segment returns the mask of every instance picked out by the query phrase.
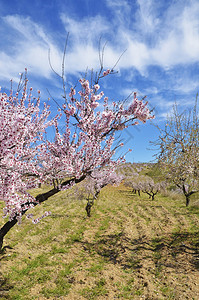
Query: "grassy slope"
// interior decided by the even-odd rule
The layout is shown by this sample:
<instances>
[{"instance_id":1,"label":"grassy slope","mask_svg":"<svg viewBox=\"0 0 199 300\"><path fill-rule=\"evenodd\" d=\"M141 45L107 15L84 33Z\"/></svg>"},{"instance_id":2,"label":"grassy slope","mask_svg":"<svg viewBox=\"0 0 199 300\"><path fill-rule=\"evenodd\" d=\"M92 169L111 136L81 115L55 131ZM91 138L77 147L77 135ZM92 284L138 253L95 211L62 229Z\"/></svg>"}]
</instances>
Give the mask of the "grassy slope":
<instances>
[{"instance_id":1,"label":"grassy slope","mask_svg":"<svg viewBox=\"0 0 199 300\"><path fill-rule=\"evenodd\" d=\"M0 256L1 275L0 280L0 298L7 299L95 299L198 299L199 283L199 207L195 199L189 209L185 207L183 198L172 199L158 195L155 201L148 200L147 195L141 195L141 199L121 185L120 187L109 187L104 188L93 210L91 219L87 218L84 209L85 203L72 199L66 191L60 193L34 209L34 214L39 217L45 210L52 211L52 216L43 219L36 225L25 219L21 226L15 226L7 236L4 242L5 249Z\"/></svg>"}]
</instances>

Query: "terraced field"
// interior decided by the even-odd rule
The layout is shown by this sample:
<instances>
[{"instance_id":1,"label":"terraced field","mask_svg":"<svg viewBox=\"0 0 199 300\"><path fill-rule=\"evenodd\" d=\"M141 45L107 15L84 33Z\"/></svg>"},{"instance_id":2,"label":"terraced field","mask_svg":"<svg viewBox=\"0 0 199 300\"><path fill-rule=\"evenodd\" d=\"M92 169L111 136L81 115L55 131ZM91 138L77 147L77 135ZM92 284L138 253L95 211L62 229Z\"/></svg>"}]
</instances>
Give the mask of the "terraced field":
<instances>
[{"instance_id":1,"label":"terraced field","mask_svg":"<svg viewBox=\"0 0 199 300\"><path fill-rule=\"evenodd\" d=\"M44 219L37 225L32 225L29 220L25 220L21 226L15 226L6 238L4 243L5 247L0 256L1 276L0 296L4 299L103 299L116 299L198 299L199 291L199 203L197 199L193 200L189 209L185 207L184 199L179 197L175 199L158 195L154 201L149 200L145 194L138 197L122 185L118 187L108 186L102 190L100 197L93 210L91 218L87 218L84 208L85 202L72 199L67 192L62 192L42 205L40 212L38 206L34 211L35 215L41 215L41 210L52 210L52 215Z\"/></svg>"}]
</instances>

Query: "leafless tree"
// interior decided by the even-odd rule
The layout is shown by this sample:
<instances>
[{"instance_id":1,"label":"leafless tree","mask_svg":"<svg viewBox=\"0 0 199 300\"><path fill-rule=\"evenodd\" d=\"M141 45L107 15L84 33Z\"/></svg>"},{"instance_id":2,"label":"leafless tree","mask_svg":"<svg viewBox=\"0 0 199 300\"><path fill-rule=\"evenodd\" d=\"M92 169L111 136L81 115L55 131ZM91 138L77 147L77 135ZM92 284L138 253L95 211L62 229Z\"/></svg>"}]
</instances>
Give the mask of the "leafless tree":
<instances>
[{"instance_id":1,"label":"leafless tree","mask_svg":"<svg viewBox=\"0 0 199 300\"><path fill-rule=\"evenodd\" d=\"M157 155L158 161L161 167L165 172L166 176L182 191L186 199L186 206L188 206L190 202L190 196L195 193L199 191L199 121L197 109L197 96L196 101L194 107L190 110L186 110L181 113L177 104L174 105L172 113L167 119L167 121L163 129L159 128L160 132L159 139L152 143L158 147L158 153Z\"/></svg>"}]
</instances>

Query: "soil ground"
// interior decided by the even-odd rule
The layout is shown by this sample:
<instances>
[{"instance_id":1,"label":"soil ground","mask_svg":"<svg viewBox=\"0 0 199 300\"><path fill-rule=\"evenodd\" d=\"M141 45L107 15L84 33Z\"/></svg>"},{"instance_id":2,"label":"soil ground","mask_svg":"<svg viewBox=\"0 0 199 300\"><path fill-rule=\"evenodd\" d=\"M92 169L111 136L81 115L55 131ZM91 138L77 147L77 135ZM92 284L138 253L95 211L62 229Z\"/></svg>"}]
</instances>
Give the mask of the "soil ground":
<instances>
[{"instance_id":1,"label":"soil ground","mask_svg":"<svg viewBox=\"0 0 199 300\"><path fill-rule=\"evenodd\" d=\"M180 197L176 199L166 196L157 195L154 201L149 200L146 195L137 196L121 184L119 187L108 186L102 190L100 197L93 208L91 218L86 217L85 202L73 199L65 192L53 197L34 210L34 214L39 216L46 210L52 211L52 215L42 220L36 225L32 224L25 218L21 226L15 226L5 238L3 251L0 255L0 299L68 299L72 300L95 299L103 300L122 299L145 299L149 300L170 299L199 299L199 202L196 198L187 209L184 199Z\"/></svg>"}]
</instances>

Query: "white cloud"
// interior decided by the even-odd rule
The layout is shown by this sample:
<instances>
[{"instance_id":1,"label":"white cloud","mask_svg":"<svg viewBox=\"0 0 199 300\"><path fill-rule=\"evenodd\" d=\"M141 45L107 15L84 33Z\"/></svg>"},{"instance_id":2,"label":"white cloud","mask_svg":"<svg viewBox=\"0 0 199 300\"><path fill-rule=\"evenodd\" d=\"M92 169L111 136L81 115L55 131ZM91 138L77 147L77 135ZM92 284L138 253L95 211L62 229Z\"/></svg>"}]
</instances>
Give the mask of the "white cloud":
<instances>
[{"instance_id":1,"label":"white cloud","mask_svg":"<svg viewBox=\"0 0 199 300\"><path fill-rule=\"evenodd\" d=\"M132 14L132 10L130 5L128 1L124 0L106 0L107 7L111 9L112 13L112 24L118 25L124 27L122 26L126 27L130 25ZM125 23L125 26L124 25Z\"/></svg>"},{"instance_id":2,"label":"white cloud","mask_svg":"<svg viewBox=\"0 0 199 300\"><path fill-rule=\"evenodd\" d=\"M134 91L135 92L137 93L137 97L140 99L143 95L143 94L140 90L135 87L132 87L132 89L128 88L123 89L121 92L122 95L128 98L131 94L133 96ZM132 97L130 97L129 101L131 101Z\"/></svg>"},{"instance_id":3,"label":"white cloud","mask_svg":"<svg viewBox=\"0 0 199 300\"><path fill-rule=\"evenodd\" d=\"M180 6L180 10L176 11L179 5L172 3L166 11L163 11L163 18L161 19L154 0L137 0L137 10L133 16L138 15L135 19L131 19L132 13L132 8L127 1L115 0L106 0L107 8L113 12L114 18L108 19L107 14L79 19L73 18L65 13L59 15L62 21L66 32L70 32L70 41L66 56L66 64L68 73L84 72L86 68L99 68L99 51L98 46L100 35L109 42L105 50L104 57L104 63L105 67L112 67L125 49L127 50L119 62L118 68L129 70L133 68L137 69L142 75L147 76L147 68L154 65L159 66L165 69L169 69L183 63L183 65L199 61L199 5L198 1L190 1L189 6ZM47 28L41 26L31 20L18 15L4 16L4 22L18 34L12 45L12 54L8 53L4 50L1 51L0 62L0 69L5 70L0 76L10 78L16 73L27 67L35 74L38 74L47 78L51 78L51 72L48 60L48 49L51 48L51 57L52 65L58 73L61 68L62 52L56 44L54 37L47 34Z\"/></svg>"},{"instance_id":4,"label":"white cloud","mask_svg":"<svg viewBox=\"0 0 199 300\"><path fill-rule=\"evenodd\" d=\"M174 85L173 89L179 93L183 94L186 93L186 94L194 92L199 92L199 81L197 80L193 80L190 78L186 76L184 78L182 75L182 78L176 80L175 84Z\"/></svg>"},{"instance_id":5,"label":"white cloud","mask_svg":"<svg viewBox=\"0 0 199 300\"><path fill-rule=\"evenodd\" d=\"M156 15L156 10L157 4L155 4L153 0L137 0L137 2L139 6L139 10L136 18L137 30L141 30L143 32L141 33L149 34L154 32L158 26L160 22L159 18Z\"/></svg>"},{"instance_id":6,"label":"white cloud","mask_svg":"<svg viewBox=\"0 0 199 300\"><path fill-rule=\"evenodd\" d=\"M61 67L61 53L54 45L41 27L37 24L30 20L30 18L24 18L20 16L16 15L14 16L7 16L3 18L5 23L9 26L12 33L16 31L16 39L12 43L12 53L7 54L5 51L1 51L0 60L0 64L1 70L4 70L4 72L0 74L1 78L6 79L10 79L11 78L19 72L23 72L26 67L33 74L37 74L37 76L42 76L50 79L51 71L48 59L48 52L51 48L51 55L53 63L57 68L59 64Z\"/></svg>"},{"instance_id":7,"label":"white cloud","mask_svg":"<svg viewBox=\"0 0 199 300\"><path fill-rule=\"evenodd\" d=\"M187 64L199 61L199 17L199 3L196 1L191 1L188 6L181 7L181 9L174 3L164 14L162 20L157 17L157 12L155 9L155 2L151 0L144 1L142 0L138 0L139 8L137 19L136 30L127 28L127 30L122 29L118 29L118 42L126 46L128 50L125 56L125 60L122 59L121 66L125 68L135 67L140 71L142 75L146 72L148 66L153 65L161 66L166 69L174 67L179 64Z\"/></svg>"},{"instance_id":8,"label":"white cloud","mask_svg":"<svg viewBox=\"0 0 199 300\"><path fill-rule=\"evenodd\" d=\"M121 62L122 67L127 69L133 67L134 67L140 71L140 73L144 75L146 66L147 66L150 59L150 52L147 46L143 43L137 42L138 41L129 40L128 44L127 51L124 56Z\"/></svg>"},{"instance_id":9,"label":"white cloud","mask_svg":"<svg viewBox=\"0 0 199 300\"><path fill-rule=\"evenodd\" d=\"M94 68L95 69L99 67L99 65L98 52L90 45L81 45L77 44L70 52L67 52L65 60L66 62L66 67L67 73L74 74L78 73L79 72L85 72L87 68L90 69Z\"/></svg>"},{"instance_id":10,"label":"white cloud","mask_svg":"<svg viewBox=\"0 0 199 300\"><path fill-rule=\"evenodd\" d=\"M147 95L151 94L155 95L159 92L158 91L157 87L153 86L150 87L145 89L144 90L145 94Z\"/></svg>"},{"instance_id":11,"label":"white cloud","mask_svg":"<svg viewBox=\"0 0 199 300\"><path fill-rule=\"evenodd\" d=\"M199 17L198 19L199 13L199 3L197 2L194 6L186 7L182 16L181 25L182 25L183 37L184 50L187 55L190 59L191 61L193 58L193 61L198 60L199 54Z\"/></svg>"},{"instance_id":12,"label":"white cloud","mask_svg":"<svg viewBox=\"0 0 199 300\"><path fill-rule=\"evenodd\" d=\"M60 16L66 31L70 33L71 38L73 44L77 43L81 45L88 44L92 44L92 45L99 42L99 38L105 33L109 32L110 28L110 23L103 17L99 15L98 15L94 17L89 17L82 19L77 20L74 18L69 17L67 14L62 13Z\"/></svg>"},{"instance_id":13,"label":"white cloud","mask_svg":"<svg viewBox=\"0 0 199 300\"><path fill-rule=\"evenodd\" d=\"M199 21L198 17L199 11L199 4L194 2L194 5L189 8L185 7L181 15L180 15L173 20L171 18L171 23L169 28L173 22L173 27L169 29L166 36L150 51L152 60L155 64L159 65L165 68L174 66L180 64L184 64L191 63L199 61Z\"/></svg>"}]
</instances>

